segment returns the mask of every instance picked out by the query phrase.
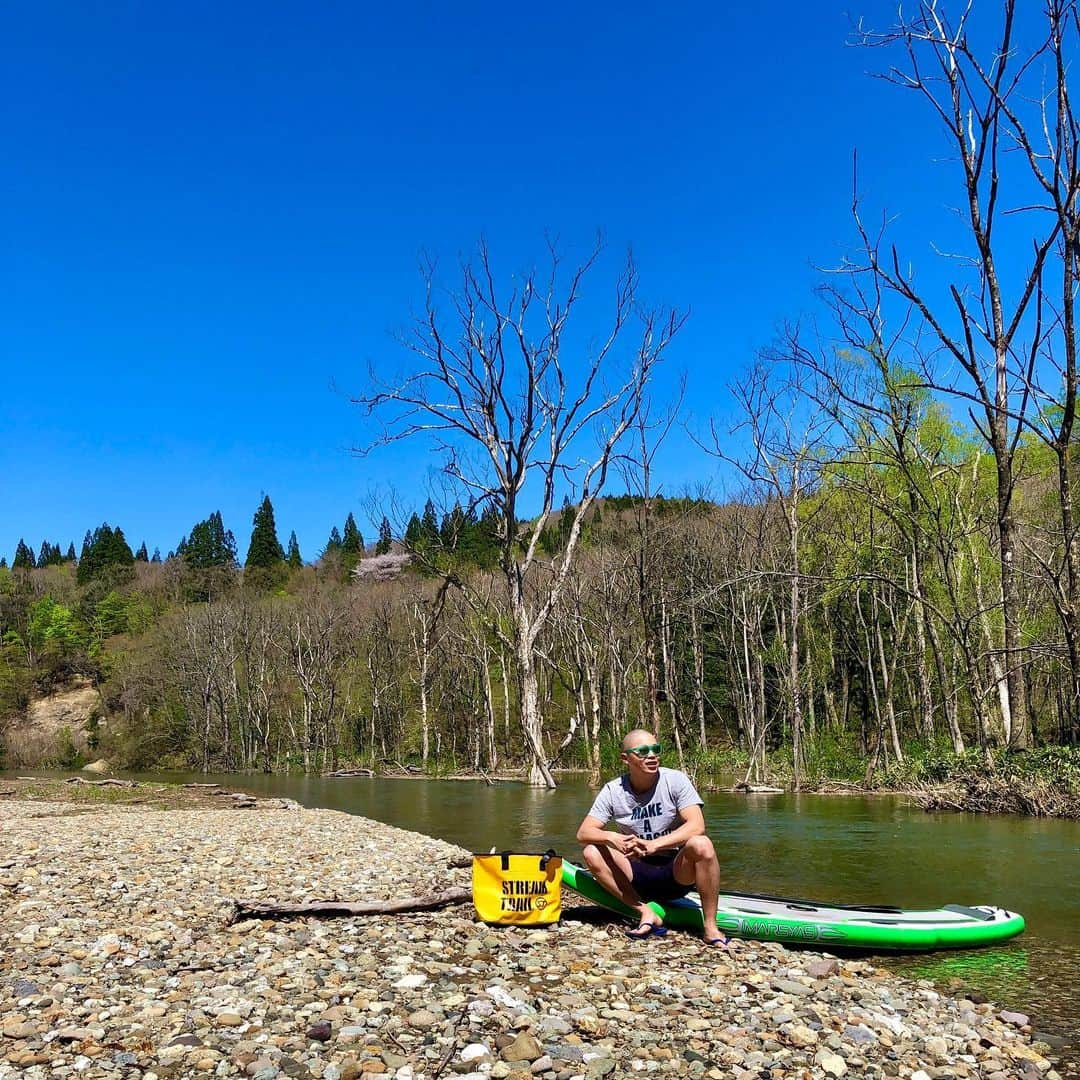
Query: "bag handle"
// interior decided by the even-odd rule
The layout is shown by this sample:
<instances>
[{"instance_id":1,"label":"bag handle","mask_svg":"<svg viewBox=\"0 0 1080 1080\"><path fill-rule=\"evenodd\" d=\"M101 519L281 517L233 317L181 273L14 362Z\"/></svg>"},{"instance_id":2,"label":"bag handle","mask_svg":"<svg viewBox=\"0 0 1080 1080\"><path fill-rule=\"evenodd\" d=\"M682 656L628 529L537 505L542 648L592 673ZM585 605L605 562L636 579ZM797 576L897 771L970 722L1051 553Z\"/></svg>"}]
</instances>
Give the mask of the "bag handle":
<instances>
[{"instance_id":1,"label":"bag handle","mask_svg":"<svg viewBox=\"0 0 1080 1080\"><path fill-rule=\"evenodd\" d=\"M542 872L546 872L548 862L553 858L559 857L553 848L550 848L539 857L539 868ZM509 872L509 862L510 856L515 853L511 851L504 851L499 853L501 861L501 868L504 873Z\"/></svg>"}]
</instances>

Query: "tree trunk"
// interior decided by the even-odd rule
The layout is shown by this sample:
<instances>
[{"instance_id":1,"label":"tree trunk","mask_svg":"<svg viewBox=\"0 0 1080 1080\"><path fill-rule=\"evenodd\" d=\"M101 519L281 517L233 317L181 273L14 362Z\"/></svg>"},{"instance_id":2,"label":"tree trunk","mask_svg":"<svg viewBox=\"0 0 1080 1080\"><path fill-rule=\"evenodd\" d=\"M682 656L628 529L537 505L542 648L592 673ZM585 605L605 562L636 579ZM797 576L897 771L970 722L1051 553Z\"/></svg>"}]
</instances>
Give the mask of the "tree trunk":
<instances>
[{"instance_id":1,"label":"tree trunk","mask_svg":"<svg viewBox=\"0 0 1080 1080\"><path fill-rule=\"evenodd\" d=\"M1020 619L1021 606L1014 564L1016 545L1016 525L1011 507L1012 495L1012 457L1006 456L998 460L999 524L1002 605L1003 610L1008 719L1009 723L1007 741L1011 749L1027 749L1030 745L1030 737L1026 683L1023 669L1025 653L1022 638ZM1007 718L1003 707L1003 722Z\"/></svg>"},{"instance_id":2,"label":"tree trunk","mask_svg":"<svg viewBox=\"0 0 1080 1080\"><path fill-rule=\"evenodd\" d=\"M691 597L690 606L691 645L693 661L693 709L697 724L699 744L702 751L707 750L707 739L705 713L704 672L704 651L700 623L700 616L697 605Z\"/></svg>"},{"instance_id":3,"label":"tree trunk","mask_svg":"<svg viewBox=\"0 0 1080 1080\"><path fill-rule=\"evenodd\" d=\"M799 528L797 508L793 500L789 515L791 566L791 577L789 602L790 636L788 657L792 715L793 785L795 792L800 790L804 768L803 753L803 713L799 643L800 605L799 556Z\"/></svg>"},{"instance_id":4,"label":"tree trunk","mask_svg":"<svg viewBox=\"0 0 1080 1080\"><path fill-rule=\"evenodd\" d=\"M547 764L543 743L543 725L539 702L538 684L532 648L519 648L518 661L520 675L521 711L522 727L531 757L528 776L529 785L551 789L557 787L556 782Z\"/></svg>"}]
</instances>

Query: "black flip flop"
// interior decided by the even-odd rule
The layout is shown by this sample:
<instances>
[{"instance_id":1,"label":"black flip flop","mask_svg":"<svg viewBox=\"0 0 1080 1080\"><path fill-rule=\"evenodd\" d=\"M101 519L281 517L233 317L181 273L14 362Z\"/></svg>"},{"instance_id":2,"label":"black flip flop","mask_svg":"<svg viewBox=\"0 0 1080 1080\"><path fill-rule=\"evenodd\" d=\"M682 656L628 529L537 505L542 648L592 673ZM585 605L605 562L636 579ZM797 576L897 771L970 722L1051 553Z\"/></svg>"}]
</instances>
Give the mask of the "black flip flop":
<instances>
[{"instance_id":1,"label":"black flip flop","mask_svg":"<svg viewBox=\"0 0 1080 1080\"><path fill-rule=\"evenodd\" d=\"M655 923L642 922L634 929L625 931L626 936L634 940L645 940L651 937L664 937L667 933L667 928L661 924Z\"/></svg>"}]
</instances>

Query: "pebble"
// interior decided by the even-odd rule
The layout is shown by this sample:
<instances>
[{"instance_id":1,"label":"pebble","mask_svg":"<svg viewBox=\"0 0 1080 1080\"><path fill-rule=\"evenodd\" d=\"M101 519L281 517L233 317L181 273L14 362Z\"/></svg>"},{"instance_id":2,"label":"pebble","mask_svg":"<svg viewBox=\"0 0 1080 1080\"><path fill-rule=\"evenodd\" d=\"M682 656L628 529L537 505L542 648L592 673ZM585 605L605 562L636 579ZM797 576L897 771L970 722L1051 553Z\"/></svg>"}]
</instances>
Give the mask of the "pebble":
<instances>
[{"instance_id":1,"label":"pebble","mask_svg":"<svg viewBox=\"0 0 1080 1080\"><path fill-rule=\"evenodd\" d=\"M617 921L568 919L546 930L485 927L466 906L392 916L230 922L235 898L289 903L329 898L388 900L469 885L465 853L451 845L354 816L257 800L254 808L216 807L161 811L145 807L13 801L6 803L0 825L0 860L5 869L0 938L7 943L0 981L0 1080L214 1077L423 1080L478 1077L488 1080L591 1080L632 1075L747 1080L853 1080L1060 1080L1052 1064L1032 1046L1029 1017L968 998L960 1000L876 969L867 961L787 950L775 943L734 942L729 953L704 950L696 936L676 932L649 944L627 941Z\"/></svg>"},{"instance_id":2,"label":"pebble","mask_svg":"<svg viewBox=\"0 0 1080 1080\"><path fill-rule=\"evenodd\" d=\"M816 1053L814 1060L829 1076L838 1077L843 1076L847 1071L847 1064L843 1058L823 1048Z\"/></svg>"},{"instance_id":3,"label":"pebble","mask_svg":"<svg viewBox=\"0 0 1080 1080\"><path fill-rule=\"evenodd\" d=\"M501 1050L502 1059L508 1062L534 1061L542 1057L543 1053L541 1046L534 1037L526 1032L521 1032Z\"/></svg>"},{"instance_id":4,"label":"pebble","mask_svg":"<svg viewBox=\"0 0 1080 1080\"><path fill-rule=\"evenodd\" d=\"M1022 1013L1005 1010L998 1013L998 1018L1004 1023L1020 1027L1027 1026L1030 1022L1029 1017Z\"/></svg>"}]
</instances>

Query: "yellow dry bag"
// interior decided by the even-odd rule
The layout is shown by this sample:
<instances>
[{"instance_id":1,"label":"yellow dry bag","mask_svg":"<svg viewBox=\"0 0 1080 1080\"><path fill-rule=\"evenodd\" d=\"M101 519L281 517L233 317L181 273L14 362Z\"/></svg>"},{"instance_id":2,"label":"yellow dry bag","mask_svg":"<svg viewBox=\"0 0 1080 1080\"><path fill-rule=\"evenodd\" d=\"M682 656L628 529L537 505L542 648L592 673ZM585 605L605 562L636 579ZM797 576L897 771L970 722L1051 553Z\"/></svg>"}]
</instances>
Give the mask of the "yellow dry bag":
<instances>
[{"instance_id":1,"label":"yellow dry bag","mask_svg":"<svg viewBox=\"0 0 1080 1080\"><path fill-rule=\"evenodd\" d=\"M542 855L505 852L474 855L472 867L472 888L474 905L479 918L488 924L541 925L557 922L561 915L562 859L550 850Z\"/></svg>"}]
</instances>

